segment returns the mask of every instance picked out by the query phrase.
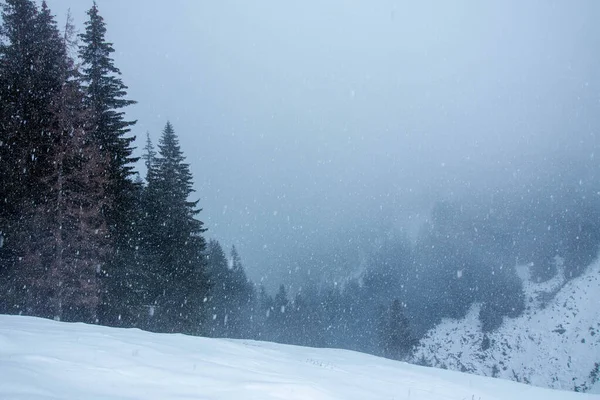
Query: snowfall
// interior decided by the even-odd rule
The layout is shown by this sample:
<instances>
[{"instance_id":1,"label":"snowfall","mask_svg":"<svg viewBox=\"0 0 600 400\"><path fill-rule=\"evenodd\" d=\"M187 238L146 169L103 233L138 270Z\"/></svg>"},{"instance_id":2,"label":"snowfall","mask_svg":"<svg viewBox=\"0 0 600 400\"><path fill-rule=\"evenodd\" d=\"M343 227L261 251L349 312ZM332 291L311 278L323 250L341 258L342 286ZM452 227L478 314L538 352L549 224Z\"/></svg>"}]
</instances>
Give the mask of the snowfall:
<instances>
[{"instance_id":1,"label":"snowfall","mask_svg":"<svg viewBox=\"0 0 600 400\"><path fill-rule=\"evenodd\" d=\"M119 329L83 324L74 324L21 316L0 316L0 400L97 399L145 399L348 399L429 399L461 400L520 399L537 400L600 399L600 396L541 388L509 381L432 368L421 367L346 350L308 348L253 341L200 338L176 334L156 334L133 329Z\"/></svg>"}]
</instances>

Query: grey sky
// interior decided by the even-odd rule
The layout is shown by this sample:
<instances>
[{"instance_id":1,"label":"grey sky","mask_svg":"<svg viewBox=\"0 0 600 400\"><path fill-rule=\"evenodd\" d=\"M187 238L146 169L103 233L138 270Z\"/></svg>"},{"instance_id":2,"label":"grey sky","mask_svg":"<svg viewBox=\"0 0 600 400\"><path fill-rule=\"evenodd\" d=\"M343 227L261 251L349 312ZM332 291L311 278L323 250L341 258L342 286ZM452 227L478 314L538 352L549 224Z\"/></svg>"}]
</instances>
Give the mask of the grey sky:
<instances>
[{"instance_id":1,"label":"grey sky","mask_svg":"<svg viewBox=\"0 0 600 400\"><path fill-rule=\"evenodd\" d=\"M475 189L512 185L575 158L590 166L598 155L600 119L600 1L396 1L308 0L296 3L273 0L241 1L186 1L98 0L98 4L117 52L115 58L132 98L140 102L127 113L139 121L135 129L140 149L146 130L156 140L167 119L171 119L193 171L209 236L238 247L251 277L258 282L263 277L274 282L301 273L325 252L360 248L363 228L377 235L402 226L414 231L435 200L464 194ZM49 0L49 6L60 19L70 6L80 30L91 1ZM358 267L358 258L327 269Z\"/></svg>"}]
</instances>

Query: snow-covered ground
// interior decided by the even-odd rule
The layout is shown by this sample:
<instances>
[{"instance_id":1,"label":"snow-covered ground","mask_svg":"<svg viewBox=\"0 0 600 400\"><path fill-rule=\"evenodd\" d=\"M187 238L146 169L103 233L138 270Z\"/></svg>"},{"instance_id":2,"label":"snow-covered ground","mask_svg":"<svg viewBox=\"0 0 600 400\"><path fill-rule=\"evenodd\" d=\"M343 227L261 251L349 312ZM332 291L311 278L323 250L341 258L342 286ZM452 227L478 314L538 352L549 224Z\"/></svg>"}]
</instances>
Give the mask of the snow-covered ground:
<instances>
[{"instance_id":1,"label":"snow-covered ground","mask_svg":"<svg viewBox=\"0 0 600 400\"><path fill-rule=\"evenodd\" d=\"M505 318L501 327L492 333L483 334L479 320L479 306L475 304L463 320L445 320L427 334L416 351L413 361L425 361L430 365L526 382L545 387L570 390L586 390L592 393L600 393L600 294L600 260L589 266L583 275L564 284L561 260L557 258L559 273L552 280L539 284L530 281L527 267L520 267L516 270L524 283L526 310L519 318Z\"/></svg>"},{"instance_id":2,"label":"snow-covered ground","mask_svg":"<svg viewBox=\"0 0 600 400\"><path fill-rule=\"evenodd\" d=\"M356 399L489 400L493 399L564 400L600 397L540 388L508 381L412 365L345 350L315 349L251 341L198 338L181 335L153 334L134 329L118 329L80 324L70 324L28 317L0 316L0 400L99 399L158 399Z\"/></svg>"}]
</instances>

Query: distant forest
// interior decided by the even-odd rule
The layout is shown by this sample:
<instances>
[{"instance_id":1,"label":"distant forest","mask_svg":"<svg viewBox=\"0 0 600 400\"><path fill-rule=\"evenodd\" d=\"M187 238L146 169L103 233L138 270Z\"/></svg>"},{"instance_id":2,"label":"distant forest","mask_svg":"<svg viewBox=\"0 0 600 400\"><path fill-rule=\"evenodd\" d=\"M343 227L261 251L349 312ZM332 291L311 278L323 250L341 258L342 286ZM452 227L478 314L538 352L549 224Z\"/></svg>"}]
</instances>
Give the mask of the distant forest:
<instances>
[{"instance_id":1,"label":"distant forest","mask_svg":"<svg viewBox=\"0 0 600 400\"><path fill-rule=\"evenodd\" d=\"M151 331L220 337L257 339L308 346L348 348L397 359L405 359L418 339L444 317L462 317L474 302L482 303L480 318L485 330L497 329L505 316L518 316L525 307L521 285L513 266L529 263L537 280L551 279L560 263L571 277L576 277L597 256L600 242L600 188L579 184L575 178L554 187L530 187L517 201L506 193L468 203L438 202L415 242L397 234L381 238L369 254L361 276L340 282L307 284L293 294L283 284L274 295L248 280L236 247L226 251L217 240L206 241L199 203L194 199L194 182L173 125L167 121L156 145L147 137L143 158L147 171L144 180L136 173L132 130L136 122L127 120L124 109L135 102L127 97L127 88L113 59L113 45L105 40L106 26L96 4L88 11L84 31L77 36L70 17L64 27L59 27L47 4L26 0L5 0L2 10L0 68L0 312L121 327L135 327Z\"/></svg>"}]
</instances>

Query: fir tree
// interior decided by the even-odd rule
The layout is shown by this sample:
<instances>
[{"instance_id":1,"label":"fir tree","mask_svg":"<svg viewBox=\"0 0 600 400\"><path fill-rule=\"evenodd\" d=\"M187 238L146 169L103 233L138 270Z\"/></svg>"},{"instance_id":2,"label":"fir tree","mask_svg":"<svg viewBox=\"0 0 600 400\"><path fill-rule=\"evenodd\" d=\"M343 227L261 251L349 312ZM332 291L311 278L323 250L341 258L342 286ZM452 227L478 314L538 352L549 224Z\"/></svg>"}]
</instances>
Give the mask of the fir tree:
<instances>
[{"instance_id":1,"label":"fir tree","mask_svg":"<svg viewBox=\"0 0 600 400\"><path fill-rule=\"evenodd\" d=\"M209 334L214 337L228 337L227 329L228 315L228 302L230 301L229 276L228 261L226 255L218 241L214 240L210 240L207 247L207 275L210 286L206 304L210 318Z\"/></svg>"},{"instance_id":2,"label":"fir tree","mask_svg":"<svg viewBox=\"0 0 600 400\"><path fill-rule=\"evenodd\" d=\"M254 294L254 288L248 279L244 269L239 255L235 246L232 246L231 253L231 282L230 287L231 295L231 319L229 329L229 337L236 338L241 338L245 337L245 331L250 328L251 321L248 317L252 309Z\"/></svg>"},{"instance_id":3,"label":"fir tree","mask_svg":"<svg viewBox=\"0 0 600 400\"><path fill-rule=\"evenodd\" d=\"M40 180L49 168L49 159L53 144L53 138L48 129L53 118L51 108L55 99L63 84L63 75L67 62L66 50L53 17L44 1L40 12L30 0L8 0L3 10L3 31L5 39L0 45L0 77L1 81L0 92L2 103L0 114L0 153L2 163L11 168L2 168L2 178L0 188L9 208L3 214L12 209L18 211L29 204L34 204L44 199L43 192L39 186Z\"/></svg>"},{"instance_id":4,"label":"fir tree","mask_svg":"<svg viewBox=\"0 0 600 400\"><path fill-rule=\"evenodd\" d=\"M146 168L146 173L148 174L154 164L156 157L156 152L153 144L151 140L149 132L147 132L146 135L146 144L144 148L143 149L145 152L143 156L141 157L145 160L144 161Z\"/></svg>"},{"instance_id":5,"label":"fir tree","mask_svg":"<svg viewBox=\"0 0 600 400\"><path fill-rule=\"evenodd\" d=\"M101 316L103 322L112 325L123 325L126 301L132 296L135 289L129 276L135 273L131 260L135 257L137 242L136 210L139 210L136 200L139 189L132 180L134 164L137 160L132 154L133 149L131 144L136 138L127 136L136 121L126 121L122 109L136 102L125 98L127 88L120 78L120 70L115 66L112 57L114 50L112 44L106 41L106 27L95 2L88 12L89 19L85 24L85 32L80 35L81 43L79 54L82 64L81 82L86 94L86 103L92 114L91 118L95 125L95 137L104 154L108 155L110 162L108 170L107 195L110 205L104 211L107 217L114 249L112 259L103 269L106 291L103 297Z\"/></svg>"},{"instance_id":6,"label":"fir tree","mask_svg":"<svg viewBox=\"0 0 600 400\"><path fill-rule=\"evenodd\" d=\"M145 192L147 238L146 243L152 254L147 267L149 276L153 277L147 296L151 306L157 308L154 330L196 333L200 331L202 304L207 292L207 283L205 275L205 260L204 253L206 245L202 233L206 230L196 216L201 210L197 208L198 201L189 201L189 196L194 192L191 174L172 126L168 121L164 129L158 145L159 153L148 174L148 185Z\"/></svg>"},{"instance_id":7,"label":"fir tree","mask_svg":"<svg viewBox=\"0 0 600 400\"><path fill-rule=\"evenodd\" d=\"M264 286L261 285L256 299L255 314L253 318L256 334L256 338L260 340L268 341L272 340L273 334L270 324L273 310L273 299L267 292Z\"/></svg>"},{"instance_id":8,"label":"fir tree","mask_svg":"<svg viewBox=\"0 0 600 400\"><path fill-rule=\"evenodd\" d=\"M57 28L56 23L44 1L39 11L33 2L28 0L7 0L2 13L3 24L2 31L4 39L0 45L0 99L2 103L0 110L0 198L3 202L0 213L0 234L3 245L0 251L0 270L4 312L22 312L20 308L25 298L34 299L37 295L31 285L31 274L22 260L36 256L39 252L35 241L29 239L33 235L32 226L37 225L35 211L48 206L48 177L52 174L54 158L58 138L53 133L56 105L65 80L68 61L65 44Z\"/></svg>"},{"instance_id":9,"label":"fir tree","mask_svg":"<svg viewBox=\"0 0 600 400\"><path fill-rule=\"evenodd\" d=\"M290 310L290 306L286 289L283 283L280 287L273 300L273 306L271 312L267 321L272 331L273 341L281 343L290 343L289 339L288 328Z\"/></svg>"},{"instance_id":10,"label":"fir tree","mask_svg":"<svg viewBox=\"0 0 600 400\"><path fill-rule=\"evenodd\" d=\"M121 72L115 65L111 55L114 51L113 45L105 40L106 28L104 20L99 14L96 2L88 12L89 20L85 23L86 27L85 32L79 36L82 42L79 53L82 63L82 79L83 85L86 90L86 99L91 110L96 124L95 134L104 151L111 155L111 174L115 180L114 185L122 183L133 174L133 163L138 160L133 157L131 143L136 139L132 137L126 137L135 121L125 121L124 112L119 110L135 103L135 101L125 99L127 88L120 78Z\"/></svg>"},{"instance_id":11,"label":"fir tree","mask_svg":"<svg viewBox=\"0 0 600 400\"><path fill-rule=\"evenodd\" d=\"M396 298L382 316L381 324L379 329L381 346L385 357L400 360L405 359L409 354L414 344L414 340L411 334L410 329L409 322L404 312L404 308L401 302Z\"/></svg>"},{"instance_id":12,"label":"fir tree","mask_svg":"<svg viewBox=\"0 0 600 400\"><path fill-rule=\"evenodd\" d=\"M220 244L215 240L211 240L208 245L207 257L208 261L207 273L210 284L209 294L207 304L210 312L213 316L210 329L212 335L218 337L238 338L247 337L251 327L251 321L250 317L253 306L254 290L246 276L238 253L233 245L231 252L231 258L228 260Z\"/></svg>"},{"instance_id":13,"label":"fir tree","mask_svg":"<svg viewBox=\"0 0 600 400\"><path fill-rule=\"evenodd\" d=\"M42 268L43 273L32 282L32 288L43 296L34 306L41 304L48 306L49 317L63 320L95 322L101 291L97 273L105 261L109 250L108 229L102 210L108 200L105 194L106 173L108 160L96 144L86 123L86 115L82 105L82 96L75 80L65 84L57 100L53 134L58 138L53 163L54 169L48 177L48 199L44 206L35 208L35 219L40 225L30 237L38 236L36 257L25 257L24 264L31 260L30 273Z\"/></svg>"}]
</instances>

